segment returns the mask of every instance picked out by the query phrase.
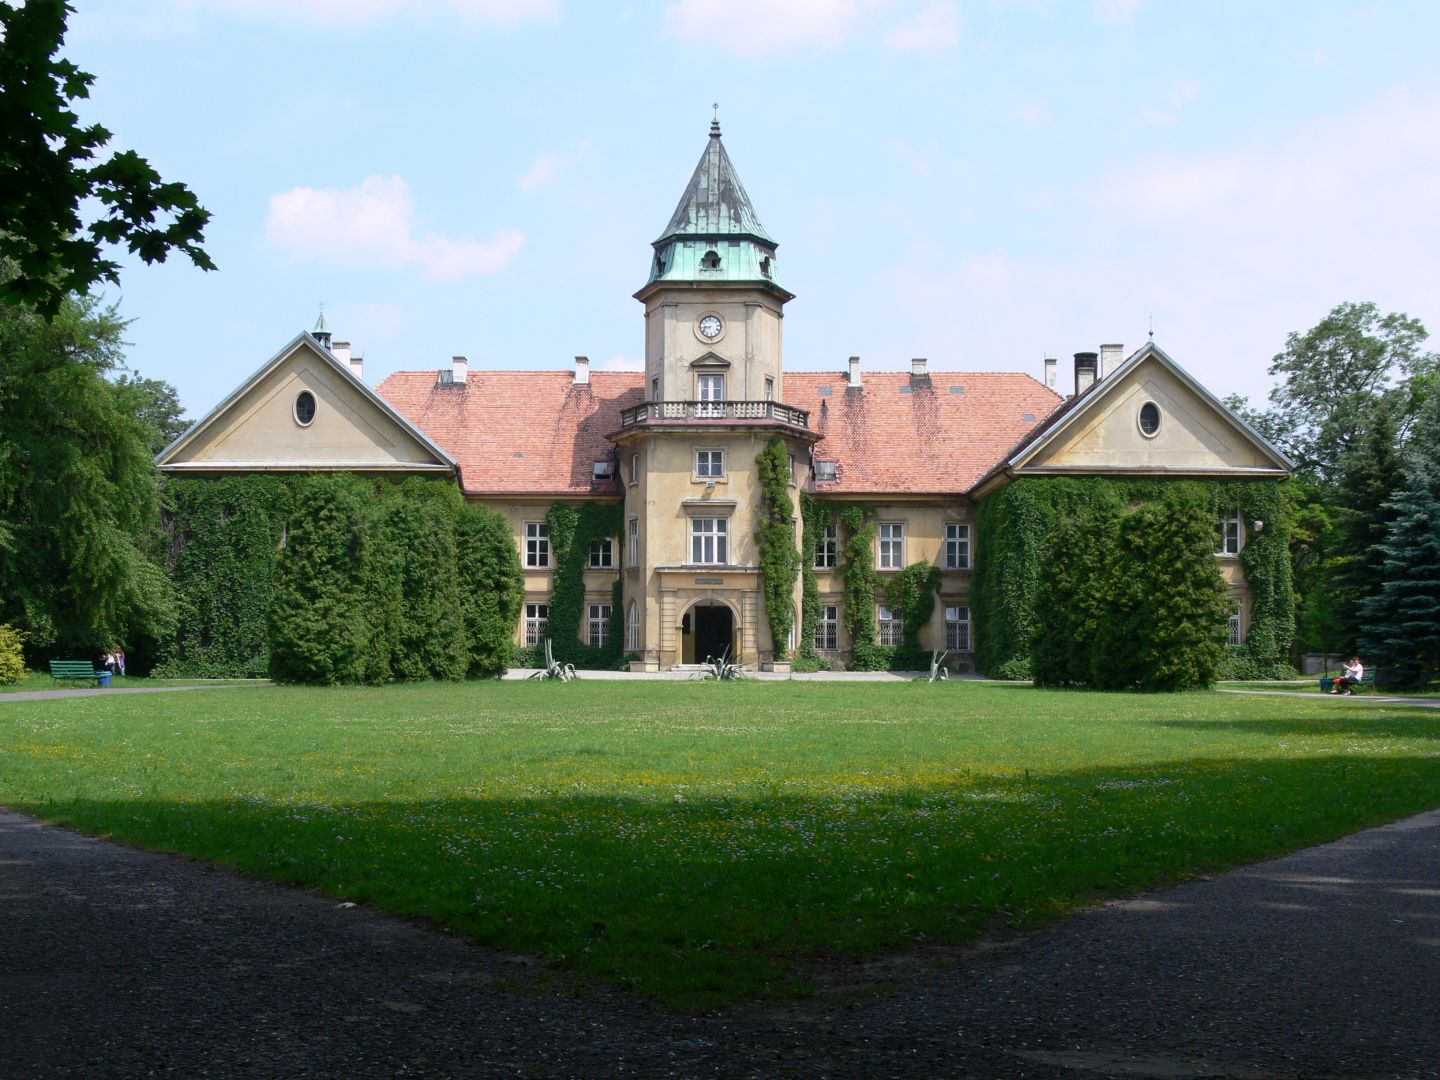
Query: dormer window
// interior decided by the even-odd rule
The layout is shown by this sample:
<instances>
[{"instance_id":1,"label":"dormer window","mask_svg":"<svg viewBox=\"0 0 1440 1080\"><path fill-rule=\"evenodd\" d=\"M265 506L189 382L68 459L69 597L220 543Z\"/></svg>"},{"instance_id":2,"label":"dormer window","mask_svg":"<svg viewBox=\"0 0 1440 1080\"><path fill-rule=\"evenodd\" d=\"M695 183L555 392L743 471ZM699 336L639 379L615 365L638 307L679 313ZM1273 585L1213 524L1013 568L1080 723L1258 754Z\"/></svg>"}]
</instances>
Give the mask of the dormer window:
<instances>
[{"instance_id":1,"label":"dormer window","mask_svg":"<svg viewBox=\"0 0 1440 1080\"><path fill-rule=\"evenodd\" d=\"M702 258L700 264L702 270L719 270L721 265L720 257L714 249L709 249Z\"/></svg>"},{"instance_id":2,"label":"dormer window","mask_svg":"<svg viewBox=\"0 0 1440 1080\"><path fill-rule=\"evenodd\" d=\"M763 275L767 277L771 276L771 260L768 256L761 258L760 265L760 269Z\"/></svg>"}]
</instances>

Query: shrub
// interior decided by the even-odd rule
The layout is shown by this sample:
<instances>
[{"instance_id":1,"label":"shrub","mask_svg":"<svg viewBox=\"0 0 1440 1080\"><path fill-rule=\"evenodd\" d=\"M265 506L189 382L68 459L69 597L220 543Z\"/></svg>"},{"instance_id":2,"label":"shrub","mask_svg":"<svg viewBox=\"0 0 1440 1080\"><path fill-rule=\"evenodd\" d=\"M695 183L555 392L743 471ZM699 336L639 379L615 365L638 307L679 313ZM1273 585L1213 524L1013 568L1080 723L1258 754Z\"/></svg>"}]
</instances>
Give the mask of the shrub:
<instances>
[{"instance_id":1,"label":"shrub","mask_svg":"<svg viewBox=\"0 0 1440 1080\"><path fill-rule=\"evenodd\" d=\"M26 637L25 633L7 624L0 624L0 685L17 683L25 676L26 670L23 658L23 644Z\"/></svg>"},{"instance_id":2,"label":"shrub","mask_svg":"<svg viewBox=\"0 0 1440 1080\"><path fill-rule=\"evenodd\" d=\"M472 677L500 677L509 666L536 666L533 662L523 663L514 654L513 634L524 602L524 580L518 553L507 521L503 516L478 504L467 503L458 510L455 523L457 564L462 570L461 608L468 648L468 675Z\"/></svg>"}]
</instances>

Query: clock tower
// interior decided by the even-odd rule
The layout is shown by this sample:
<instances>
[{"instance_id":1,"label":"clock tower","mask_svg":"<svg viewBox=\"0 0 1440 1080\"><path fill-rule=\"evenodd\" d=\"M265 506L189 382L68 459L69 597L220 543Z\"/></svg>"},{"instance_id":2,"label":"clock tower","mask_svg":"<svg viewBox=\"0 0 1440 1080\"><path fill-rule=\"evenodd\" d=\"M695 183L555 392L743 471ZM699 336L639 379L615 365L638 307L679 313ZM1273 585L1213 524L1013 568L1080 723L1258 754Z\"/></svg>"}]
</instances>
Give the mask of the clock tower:
<instances>
[{"instance_id":1,"label":"clock tower","mask_svg":"<svg viewBox=\"0 0 1440 1080\"><path fill-rule=\"evenodd\" d=\"M643 400L622 410L620 431L614 433L625 483L625 559L622 580L627 652L647 671L693 664L724 655L745 665L786 669L795 631L771 620L756 534L764 513L764 488L760 458L789 471L788 498L792 515L798 515L798 494L808 479L809 449L820 436L810 430L807 412L784 404L782 310L793 295L779 284L775 241L765 232L725 150L717 120L692 178L654 249L647 283L635 295L645 308L645 381ZM798 613L798 580L790 606Z\"/></svg>"},{"instance_id":2,"label":"clock tower","mask_svg":"<svg viewBox=\"0 0 1440 1080\"><path fill-rule=\"evenodd\" d=\"M635 295L646 307L646 396L649 401L707 401L718 392L724 400L783 401L782 336L783 305L793 296L779 284L775 241L765 232L724 148L717 120L711 126L708 142L690 181L661 237L655 241L649 280Z\"/></svg>"}]
</instances>

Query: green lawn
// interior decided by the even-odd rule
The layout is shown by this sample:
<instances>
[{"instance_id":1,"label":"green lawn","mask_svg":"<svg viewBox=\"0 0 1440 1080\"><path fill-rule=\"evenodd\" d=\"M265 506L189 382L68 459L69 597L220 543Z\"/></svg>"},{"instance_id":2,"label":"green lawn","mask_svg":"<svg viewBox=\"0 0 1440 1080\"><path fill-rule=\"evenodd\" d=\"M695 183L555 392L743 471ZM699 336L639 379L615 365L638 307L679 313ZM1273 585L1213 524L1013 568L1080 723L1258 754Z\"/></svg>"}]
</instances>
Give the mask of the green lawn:
<instances>
[{"instance_id":1,"label":"green lawn","mask_svg":"<svg viewBox=\"0 0 1440 1080\"><path fill-rule=\"evenodd\" d=\"M47 670L31 670L19 681L9 684L0 684L0 694L22 692L62 690L67 689L94 689L94 683L69 680L59 681L53 679ZM125 677L112 677L111 688L158 687L181 686L248 685L259 683L264 680L226 679L157 679L131 676Z\"/></svg>"},{"instance_id":2,"label":"green lawn","mask_svg":"<svg viewBox=\"0 0 1440 1080\"><path fill-rule=\"evenodd\" d=\"M1248 690L1280 690L1297 693L1320 694L1320 676L1316 675L1294 680L1260 681L1226 681L1219 684L1227 689ZM1418 688L1377 690L1374 686L1368 686L1355 692L1355 696L1440 698L1440 685L1432 684ZM1338 669L1332 675L1339 675Z\"/></svg>"},{"instance_id":3,"label":"green lawn","mask_svg":"<svg viewBox=\"0 0 1440 1080\"><path fill-rule=\"evenodd\" d=\"M804 973L830 960L976 936L1053 917L1080 904L1247 862L1440 805L1440 715L1414 708L1210 693L1146 696L1041 691L1014 684L577 682L566 684L496 682L335 690L271 688L0 703L0 802L54 821L435 920L486 943L535 953L684 1007L806 992Z\"/></svg>"}]
</instances>

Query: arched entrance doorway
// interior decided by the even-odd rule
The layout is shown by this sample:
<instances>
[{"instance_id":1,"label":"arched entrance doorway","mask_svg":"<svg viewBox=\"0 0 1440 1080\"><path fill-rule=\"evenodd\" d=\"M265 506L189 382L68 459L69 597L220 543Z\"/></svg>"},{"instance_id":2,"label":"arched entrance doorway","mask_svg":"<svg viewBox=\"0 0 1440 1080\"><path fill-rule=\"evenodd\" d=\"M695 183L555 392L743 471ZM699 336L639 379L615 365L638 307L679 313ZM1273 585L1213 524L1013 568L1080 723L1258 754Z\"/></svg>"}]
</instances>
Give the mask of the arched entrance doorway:
<instances>
[{"instance_id":1,"label":"arched entrance doorway","mask_svg":"<svg viewBox=\"0 0 1440 1080\"><path fill-rule=\"evenodd\" d=\"M722 602L701 600L694 605L686 613L682 622L682 655L684 663L704 663L708 657L718 658L726 654L733 660L736 655L734 614L730 607Z\"/></svg>"}]
</instances>

